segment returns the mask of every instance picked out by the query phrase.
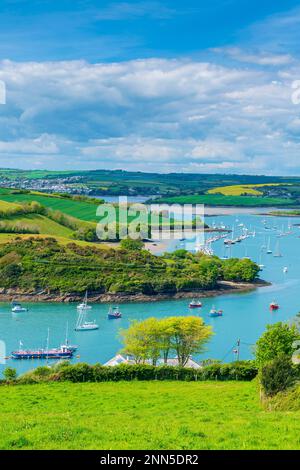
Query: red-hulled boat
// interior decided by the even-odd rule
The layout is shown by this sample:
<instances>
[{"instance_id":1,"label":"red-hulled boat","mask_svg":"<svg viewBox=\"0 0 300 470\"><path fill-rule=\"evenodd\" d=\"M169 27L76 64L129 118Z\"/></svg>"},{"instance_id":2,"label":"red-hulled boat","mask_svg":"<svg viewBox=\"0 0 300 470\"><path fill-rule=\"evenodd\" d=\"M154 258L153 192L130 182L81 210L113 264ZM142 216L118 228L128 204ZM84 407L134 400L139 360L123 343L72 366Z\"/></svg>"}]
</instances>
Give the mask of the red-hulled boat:
<instances>
[{"instance_id":1,"label":"red-hulled boat","mask_svg":"<svg viewBox=\"0 0 300 470\"><path fill-rule=\"evenodd\" d=\"M279 304L277 302L273 301L274 302L271 302L270 306L270 310L273 311L275 311L279 309Z\"/></svg>"},{"instance_id":2,"label":"red-hulled boat","mask_svg":"<svg viewBox=\"0 0 300 470\"><path fill-rule=\"evenodd\" d=\"M202 306L202 305L201 301L193 299L190 303L189 306L190 309L199 308L203 307Z\"/></svg>"}]
</instances>

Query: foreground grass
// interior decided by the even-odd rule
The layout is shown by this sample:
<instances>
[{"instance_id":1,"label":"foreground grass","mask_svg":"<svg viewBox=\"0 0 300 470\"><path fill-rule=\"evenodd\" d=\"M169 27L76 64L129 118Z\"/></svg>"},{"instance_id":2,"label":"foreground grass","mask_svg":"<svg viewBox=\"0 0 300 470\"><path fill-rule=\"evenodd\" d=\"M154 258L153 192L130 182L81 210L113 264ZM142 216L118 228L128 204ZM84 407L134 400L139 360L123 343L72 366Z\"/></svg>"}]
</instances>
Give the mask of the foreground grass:
<instances>
[{"instance_id":1,"label":"foreground grass","mask_svg":"<svg viewBox=\"0 0 300 470\"><path fill-rule=\"evenodd\" d=\"M174 382L121 382L119 383L91 383L79 384L57 383L0 387L0 426L2 430L0 437L0 449L179 449L300 449L300 410L293 413L279 411L273 412L264 411L259 402L257 387L256 383L238 382L200 382L196 383Z\"/></svg>"}]
</instances>

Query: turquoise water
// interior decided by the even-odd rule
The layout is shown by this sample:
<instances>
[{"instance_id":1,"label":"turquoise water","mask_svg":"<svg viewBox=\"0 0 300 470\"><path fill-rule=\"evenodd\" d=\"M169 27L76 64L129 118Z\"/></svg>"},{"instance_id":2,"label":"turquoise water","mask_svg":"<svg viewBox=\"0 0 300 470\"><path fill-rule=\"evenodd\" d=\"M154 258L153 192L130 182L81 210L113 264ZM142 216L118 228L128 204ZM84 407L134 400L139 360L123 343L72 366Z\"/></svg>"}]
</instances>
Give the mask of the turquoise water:
<instances>
[{"instance_id":1,"label":"turquoise water","mask_svg":"<svg viewBox=\"0 0 300 470\"><path fill-rule=\"evenodd\" d=\"M283 227L287 231L288 218L266 218L270 229L266 230L262 222L264 217L251 215L208 217L208 223L225 224L238 230L238 224L243 223L249 228L256 231L256 235L232 247L232 256L242 257L247 256L265 265L260 277L273 283L268 287L260 288L253 292L203 299L203 308L195 313L202 316L208 324L212 325L215 334L202 358L214 358L229 361L234 359L233 349L237 339L241 338L241 359L251 358L253 344L264 330L266 324L293 318L300 309L300 270L299 257L300 231L298 227L293 227L293 233L277 239L278 230ZM66 327L69 323L69 341L78 345L78 356L72 362L85 361L91 363L99 362L103 363L115 355L121 348L119 329L127 327L132 319L144 319L150 316L162 317L172 315L189 315L188 300L124 304L120 305L124 317L118 320L107 320L108 304L95 304L89 314L90 320L95 319L101 328L97 331L83 332L74 332L77 315L76 304L29 304L30 310L26 313L12 314L8 304L0 304L0 339L5 343L7 355L17 348L21 339L25 348L37 348L46 346L47 329L50 328L50 347L58 347L64 340ZM0 365L1 369L8 366L16 367L20 373L43 363L43 361L21 361L7 360L5 365ZM283 257L279 258L264 253L261 261L259 257L262 245L267 242L269 237L273 252L278 239ZM210 318L207 314L213 305L224 310L224 316L217 318ZM216 254L222 257L225 251L222 239L212 245ZM271 313L268 306L273 299L280 304L280 311ZM292 218L292 224L300 223L300 219ZM283 273L283 266L288 266L288 274Z\"/></svg>"}]
</instances>

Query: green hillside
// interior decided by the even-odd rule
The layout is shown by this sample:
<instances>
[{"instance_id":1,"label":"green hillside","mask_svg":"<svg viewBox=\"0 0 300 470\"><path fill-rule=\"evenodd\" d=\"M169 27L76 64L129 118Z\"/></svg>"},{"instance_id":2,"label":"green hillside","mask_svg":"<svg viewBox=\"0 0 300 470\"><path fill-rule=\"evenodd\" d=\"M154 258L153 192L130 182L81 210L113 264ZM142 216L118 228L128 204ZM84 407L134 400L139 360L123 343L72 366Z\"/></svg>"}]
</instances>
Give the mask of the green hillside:
<instances>
[{"instance_id":1,"label":"green hillside","mask_svg":"<svg viewBox=\"0 0 300 470\"><path fill-rule=\"evenodd\" d=\"M0 243L6 243L17 237L25 239L33 235L44 238L48 236L55 237L60 243L65 244L72 242L83 245L90 244L91 240L83 235L81 235L90 231L94 234L96 229L96 223L82 220L57 210L55 212L49 207L38 205L31 205L38 202L33 196L26 201L19 201L19 203L5 201L0 199ZM58 202L65 201L57 197L45 196L46 201L52 199ZM0 191L0 198L8 194L7 189ZM87 206L96 207L92 203ZM15 196L21 196L20 194Z\"/></svg>"},{"instance_id":2,"label":"green hillside","mask_svg":"<svg viewBox=\"0 0 300 470\"><path fill-rule=\"evenodd\" d=\"M34 194L35 193L25 194L19 194L7 193L5 194L0 194L1 200L7 202L20 204L35 201L39 203L45 207L49 208L53 210L58 210L66 214L79 219L86 221L97 221L96 213L97 205L89 202L77 201L70 199L48 195Z\"/></svg>"},{"instance_id":3,"label":"green hillside","mask_svg":"<svg viewBox=\"0 0 300 470\"><path fill-rule=\"evenodd\" d=\"M25 227L32 228L32 230L37 229L39 234L51 235L61 237L72 238L73 231L70 229L42 215L38 214L28 214L23 216L6 218L1 218L1 222L4 222L7 226L13 229L16 225Z\"/></svg>"},{"instance_id":4,"label":"green hillside","mask_svg":"<svg viewBox=\"0 0 300 470\"><path fill-rule=\"evenodd\" d=\"M2 431L0 437L0 449L200 449L300 449L299 433L300 429L300 410L292 413L285 411L264 411L259 401L257 386L255 382L120 382L116 383L86 383L82 384L60 383L47 383L34 385L0 386L0 403L1 407L0 424Z\"/></svg>"}]
</instances>

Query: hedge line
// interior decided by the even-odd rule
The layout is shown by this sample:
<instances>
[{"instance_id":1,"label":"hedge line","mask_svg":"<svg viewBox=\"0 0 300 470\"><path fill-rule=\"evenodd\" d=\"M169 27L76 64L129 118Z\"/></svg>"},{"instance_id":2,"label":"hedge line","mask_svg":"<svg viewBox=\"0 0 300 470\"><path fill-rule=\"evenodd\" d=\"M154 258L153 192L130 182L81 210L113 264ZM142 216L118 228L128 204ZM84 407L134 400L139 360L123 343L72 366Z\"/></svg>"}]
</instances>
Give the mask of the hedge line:
<instances>
[{"instance_id":1,"label":"hedge line","mask_svg":"<svg viewBox=\"0 0 300 470\"><path fill-rule=\"evenodd\" d=\"M230 380L249 381L256 377L258 371L255 365L252 361L242 361L238 363L222 364L214 364L198 369L187 368L168 366L134 365L123 364L116 366L89 365L85 363L80 363L75 365L63 364L57 366L53 368L40 367L33 371L25 374L18 379L18 383L35 383L41 381L69 381L74 383L91 382L129 381L138 380L148 381L157 380L161 381L166 380L195 381L215 380L222 381Z\"/></svg>"}]
</instances>

